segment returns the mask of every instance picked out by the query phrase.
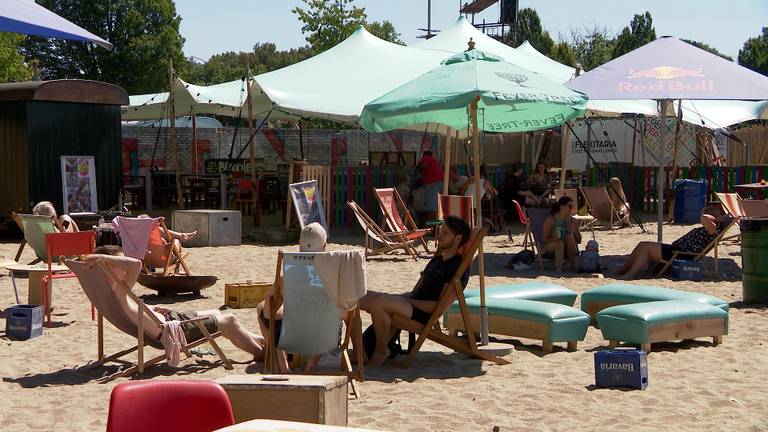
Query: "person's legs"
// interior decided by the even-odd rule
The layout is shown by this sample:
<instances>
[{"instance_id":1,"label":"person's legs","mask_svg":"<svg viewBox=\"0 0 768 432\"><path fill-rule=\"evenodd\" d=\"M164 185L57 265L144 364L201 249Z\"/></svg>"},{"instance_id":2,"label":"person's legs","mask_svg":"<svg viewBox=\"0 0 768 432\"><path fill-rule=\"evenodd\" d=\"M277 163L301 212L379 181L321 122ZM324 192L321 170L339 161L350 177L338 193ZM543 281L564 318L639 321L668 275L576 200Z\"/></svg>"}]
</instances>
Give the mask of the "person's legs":
<instances>
[{"instance_id":1,"label":"person's legs","mask_svg":"<svg viewBox=\"0 0 768 432\"><path fill-rule=\"evenodd\" d=\"M630 263L628 268L624 274L624 278L629 279L634 278L638 272L644 268L648 264L652 262L659 262L662 258L662 253L661 244L654 242L640 242L633 253L635 256L634 260Z\"/></svg>"},{"instance_id":2,"label":"person's legs","mask_svg":"<svg viewBox=\"0 0 768 432\"><path fill-rule=\"evenodd\" d=\"M578 271L576 260L577 250L575 239L573 235L570 234L565 237L565 254L569 262L569 266L572 271Z\"/></svg>"},{"instance_id":3,"label":"person's legs","mask_svg":"<svg viewBox=\"0 0 768 432\"><path fill-rule=\"evenodd\" d=\"M376 337L376 345L373 356L369 360L369 364L374 367L380 366L389 357L390 353L387 347L389 341L392 335L391 322L393 314L402 315L406 317L410 317L413 311L413 307L406 298L397 295L379 294L370 301L368 310L371 316Z\"/></svg>"},{"instance_id":4,"label":"person's legs","mask_svg":"<svg viewBox=\"0 0 768 432\"><path fill-rule=\"evenodd\" d=\"M547 252L554 252L555 256L555 264L557 272L562 272L562 266L564 257L565 249L565 242L562 240L556 240L545 244L543 249Z\"/></svg>"},{"instance_id":5,"label":"person's legs","mask_svg":"<svg viewBox=\"0 0 768 432\"><path fill-rule=\"evenodd\" d=\"M234 315L230 314L223 314L218 310L211 310L199 311L197 315L204 316L214 316L218 322L219 331L221 331L223 337L231 341L236 347L253 355L255 361L261 361L263 357L265 342L264 338L248 331L242 326Z\"/></svg>"},{"instance_id":6,"label":"person's legs","mask_svg":"<svg viewBox=\"0 0 768 432\"><path fill-rule=\"evenodd\" d=\"M624 275L633 265L635 261L637 261L639 255L645 253L645 244L650 242L640 242L633 250L630 254L629 258L625 262L622 267L617 271L618 275Z\"/></svg>"}]
</instances>

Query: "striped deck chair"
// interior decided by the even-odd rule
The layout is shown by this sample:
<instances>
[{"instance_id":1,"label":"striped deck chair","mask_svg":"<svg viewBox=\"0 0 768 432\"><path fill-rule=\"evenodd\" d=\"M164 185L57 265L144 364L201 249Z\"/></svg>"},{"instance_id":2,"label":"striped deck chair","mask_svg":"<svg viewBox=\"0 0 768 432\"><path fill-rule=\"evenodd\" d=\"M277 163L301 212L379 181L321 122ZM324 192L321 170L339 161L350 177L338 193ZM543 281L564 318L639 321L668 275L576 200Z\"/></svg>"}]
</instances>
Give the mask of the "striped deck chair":
<instances>
[{"instance_id":1,"label":"striped deck chair","mask_svg":"<svg viewBox=\"0 0 768 432\"><path fill-rule=\"evenodd\" d=\"M473 196L463 196L438 194L438 219L443 220L445 216L456 216L469 222L470 227L474 227Z\"/></svg>"},{"instance_id":2,"label":"striped deck chair","mask_svg":"<svg viewBox=\"0 0 768 432\"><path fill-rule=\"evenodd\" d=\"M346 204L353 212L359 224L365 233L365 242L364 244L366 257L391 253L401 249L417 260L418 255L414 241L406 238L403 234L386 232L378 226L372 218L354 201L350 201ZM378 242L378 247L375 246Z\"/></svg>"},{"instance_id":3,"label":"striped deck chair","mask_svg":"<svg viewBox=\"0 0 768 432\"><path fill-rule=\"evenodd\" d=\"M602 222L604 227L611 230L616 224L621 224L621 218L614 207L611 199L605 187L581 187L580 189L587 205L590 214L597 220Z\"/></svg>"},{"instance_id":4,"label":"striped deck chair","mask_svg":"<svg viewBox=\"0 0 768 432\"><path fill-rule=\"evenodd\" d=\"M383 215L385 219L385 224L391 232L403 234L407 239L419 241L424 248L427 254L431 254L425 237L432 232L431 228L420 229L416 225L396 188L374 188L374 193ZM405 216L404 221L400 214L401 208Z\"/></svg>"},{"instance_id":5,"label":"striped deck chair","mask_svg":"<svg viewBox=\"0 0 768 432\"><path fill-rule=\"evenodd\" d=\"M737 224L738 220L746 216L741 204L742 200L737 193L721 193L719 192L715 194L727 214L733 218ZM728 241L736 243L741 243L741 234L737 234L731 236L722 238L722 242Z\"/></svg>"}]
</instances>

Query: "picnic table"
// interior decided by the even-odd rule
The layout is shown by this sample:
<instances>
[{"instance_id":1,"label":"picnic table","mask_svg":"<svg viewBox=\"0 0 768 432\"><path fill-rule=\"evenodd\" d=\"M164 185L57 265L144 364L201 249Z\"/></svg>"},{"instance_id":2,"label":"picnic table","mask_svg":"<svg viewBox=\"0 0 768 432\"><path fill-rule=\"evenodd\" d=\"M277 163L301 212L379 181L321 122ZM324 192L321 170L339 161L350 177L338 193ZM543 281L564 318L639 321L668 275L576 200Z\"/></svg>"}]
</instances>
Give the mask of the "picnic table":
<instances>
[{"instance_id":1,"label":"picnic table","mask_svg":"<svg viewBox=\"0 0 768 432\"><path fill-rule=\"evenodd\" d=\"M748 195L752 196L757 199L764 200L765 198L765 192L768 188L768 183L764 183L758 182L759 183L742 184L734 186L734 190L740 195Z\"/></svg>"}]
</instances>

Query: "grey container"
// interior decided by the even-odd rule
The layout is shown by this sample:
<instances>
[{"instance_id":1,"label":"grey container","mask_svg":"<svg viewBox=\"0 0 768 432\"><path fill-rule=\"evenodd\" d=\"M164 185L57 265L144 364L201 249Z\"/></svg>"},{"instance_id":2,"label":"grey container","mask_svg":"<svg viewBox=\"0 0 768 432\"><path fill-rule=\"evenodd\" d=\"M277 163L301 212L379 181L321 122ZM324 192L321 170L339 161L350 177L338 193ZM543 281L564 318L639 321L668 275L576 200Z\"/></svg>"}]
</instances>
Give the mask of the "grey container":
<instances>
[{"instance_id":1,"label":"grey container","mask_svg":"<svg viewBox=\"0 0 768 432\"><path fill-rule=\"evenodd\" d=\"M242 225L241 212L233 210L216 210L201 209L197 210L177 210L173 212L172 227L173 231L186 232L197 231L197 236L193 239L185 242L185 246L219 246L240 245L242 238Z\"/></svg>"}]
</instances>

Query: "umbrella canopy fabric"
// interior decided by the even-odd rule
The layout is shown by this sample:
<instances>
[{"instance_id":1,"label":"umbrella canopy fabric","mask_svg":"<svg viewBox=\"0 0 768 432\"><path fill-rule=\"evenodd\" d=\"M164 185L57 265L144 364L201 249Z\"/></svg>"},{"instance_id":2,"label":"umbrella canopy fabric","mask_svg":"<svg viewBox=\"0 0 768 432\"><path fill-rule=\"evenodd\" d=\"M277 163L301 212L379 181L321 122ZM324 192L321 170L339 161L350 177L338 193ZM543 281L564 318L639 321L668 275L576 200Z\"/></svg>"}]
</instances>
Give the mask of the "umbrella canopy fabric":
<instances>
[{"instance_id":1,"label":"umbrella canopy fabric","mask_svg":"<svg viewBox=\"0 0 768 432\"><path fill-rule=\"evenodd\" d=\"M609 100L651 99L656 100L768 100L768 78L746 68L672 37L662 37L598 67L570 81L565 85L589 95L590 99Z\"/></svg>"},{"instance_id":2,"label":"umbrella canopy fabric","mask_svg":"<svg viewBox=\"0 0 768 432\"><path fill-rule=\"evenodd\" d=\"M205 114L220 115L230 117L247 117L247 112L244 106L247 92L245 80L237 80L209 86L201 86L190 84L176 77L173 84L174 108L177 115ZM129 105L122 107L121 116L123 121L140 120L151 120L166 117L168 113L166 105L169 97L168 92L130 96ZM254 116L264 116L259 111L254 111Z\"/></svg>"},{"instance_id":3,"label":"umbrella canopy fabric","mask_svg":"<svg viewBox=\"0 0 768 432\"><path fill-rule=\"evenodd\" d=\"M109 50L113 47L109 42L95 35L41 6L36 4L34 0L3 0L0 4L0 31L18 33L39 36L49 38L55 38L86 42L92 42Z\"/></svg>"},{"instance_id":4,"label":"umbrella canopy fabric","mask_svg":"<svg viewBox=\"0 0 768 432\"><path fill-rule=\"evenodd\" d=\"M469 115L467 107L478 97L479 128L491 132L521 132L553 128L581 115L587 107L587 97L535 73L508 63L496 56L474 49L453 56L443 61L441 65L366 105L361 116L360 123L366 130L380 132L426 123L439 123L458 130L466 129L469 125Z\"/></svg>"}]
</instances>

